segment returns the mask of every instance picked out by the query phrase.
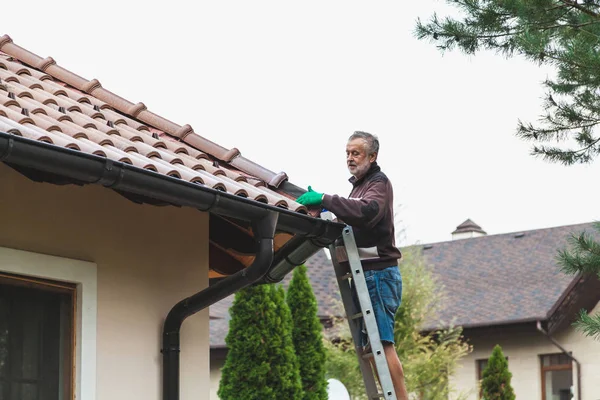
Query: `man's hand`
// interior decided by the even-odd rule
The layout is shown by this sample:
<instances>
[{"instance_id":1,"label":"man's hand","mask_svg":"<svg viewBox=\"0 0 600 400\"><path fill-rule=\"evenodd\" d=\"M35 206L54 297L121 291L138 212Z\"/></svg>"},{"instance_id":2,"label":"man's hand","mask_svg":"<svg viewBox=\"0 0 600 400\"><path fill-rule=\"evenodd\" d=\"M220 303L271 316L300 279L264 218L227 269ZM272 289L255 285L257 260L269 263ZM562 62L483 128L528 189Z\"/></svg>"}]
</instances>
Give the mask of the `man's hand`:
<instances>
[{"instance_id":1,"label":"man's hand","mask_svg":"<svg viewBox=\"0 0 600 400\"><path fill-rule=\"evenodd\" d=\"M307 206L317 206L321 205L324 194L313 191L312 186L308 186L308 192L300 196L296 201L298 203Z\"/></svg>"}]
</instances>

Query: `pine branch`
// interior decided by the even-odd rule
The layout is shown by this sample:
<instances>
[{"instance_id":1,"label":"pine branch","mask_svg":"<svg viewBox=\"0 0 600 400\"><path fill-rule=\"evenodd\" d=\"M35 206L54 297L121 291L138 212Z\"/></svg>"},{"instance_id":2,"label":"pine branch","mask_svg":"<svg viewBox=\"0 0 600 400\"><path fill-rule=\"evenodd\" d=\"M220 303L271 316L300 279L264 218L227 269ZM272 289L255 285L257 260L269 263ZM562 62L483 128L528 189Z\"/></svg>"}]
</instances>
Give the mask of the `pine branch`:
<instances>
[{"instance_id":1,"label":"pine branch","mask_svg":"<svg viewBox=\"0 0 600 400\"><path fill-rule=\"evenodd\" d=\"M579 320L573 325L584 334L593 338L600 341L600 314L593 315L589 315L585 310L580 310Z\"/></svg>"},{"instance_id":2,"label":"pine branch","mask_svg":"<svg viewBox=\"0 0 600 400\"><path fill-rule=\"evenodd\" d=\"M572 235L568 241L571 248L560 250L558 257L558 263L562 271L568 274L587 273L591 273L600 274L600 243L596 241L592 235L586 232L583 232L578 235ZM600 233L600 224L596 223L593 228Z\"/></svg>"},{"instance_id":3,"label":"pine branch","mask_svg":"<svg viewBox=\"0 0 600 400\"><path fill-rule=\"evenodd\" d=\"M577 0L558 0L562 3L568 6L578 10L582 12L595 18L600 18L600 14L594 12L585 7L577 2Z\"/></svg>"}]
</instances>

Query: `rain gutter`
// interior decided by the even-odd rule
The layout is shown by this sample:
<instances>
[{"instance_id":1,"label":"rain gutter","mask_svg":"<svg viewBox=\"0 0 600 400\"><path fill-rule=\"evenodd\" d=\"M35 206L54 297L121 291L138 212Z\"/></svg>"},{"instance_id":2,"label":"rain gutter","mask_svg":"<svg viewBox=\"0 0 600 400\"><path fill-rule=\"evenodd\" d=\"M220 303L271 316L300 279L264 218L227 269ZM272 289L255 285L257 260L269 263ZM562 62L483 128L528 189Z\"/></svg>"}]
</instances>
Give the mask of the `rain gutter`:
<instances>
[{"instance_id":1,"label":"rain gutter","mask_svg":"<svg viewBox=\"0 0 600 400\"><path fill-rule=\"evenodd\" d=\"M171 177L99 156L75 150L69 149L7 133L0 132L0 160L9 164L33 169L69 178L80 184L99 184L118 191L127 192L179 206L190 207L200 210L251 222L259 220L274 212L279 214L277 225L278 230L302 236L308 239L318 239L327 245L341 235L342 225L266 204L210 188L206 186Z\"/></svg>"}]
</instances>

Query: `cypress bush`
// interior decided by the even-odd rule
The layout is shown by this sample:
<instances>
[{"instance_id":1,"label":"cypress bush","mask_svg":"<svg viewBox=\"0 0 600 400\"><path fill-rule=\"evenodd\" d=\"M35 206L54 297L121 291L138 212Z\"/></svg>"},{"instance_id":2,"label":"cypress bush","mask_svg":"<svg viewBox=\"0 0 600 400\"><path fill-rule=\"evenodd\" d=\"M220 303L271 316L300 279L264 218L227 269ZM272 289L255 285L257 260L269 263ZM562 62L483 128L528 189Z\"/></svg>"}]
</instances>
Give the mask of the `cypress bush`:
<instances>
[{"instance_id":1,"label":"cypress bush","mask_svg":"<svg viewBox=\"0 0 600 400\"><path fill-rule=\"evenodd\" d=\"M508 368L508 363L504 355L500 346L496 345L493 350L492 354L488 361L487 365L483 372L483 377L481 386L482 392L482 399L487 400L515 400L515 395L512 387L510 383L512 376Z\"/></svg>"},{"instance_id":2,"label":"cypress bush","mask_svg":"<svg viewBox=\"0 0 600 400\"><path fill-rule=\"evenodd\" d=\"M236 294L234 302L230 310L231 318L229 332L226 338L228 353L222 372L218 395L221 400L265 400L302 399L302 389L297 360L293 346L291 328L291 315L285 300L285 294L282 287L273 285L260 285L241 290Z\"/></svg>"},{"instance_id":3,"label":"cypress bush","mask_svg":"<svg viewBox=\"0 0 600 400\"><path fill-rule=\"evenodd\" d=\"M294 346L300 367L300 373L304 394L301 400L327 400L327 382L325 376L326 369L325 365L326 357L322 334L322 327L317 314L317 301L308 278L306 266L302 265L294 270L287 294L287 300L292 316L292 333Z\"/></svg>"}]
</instances>

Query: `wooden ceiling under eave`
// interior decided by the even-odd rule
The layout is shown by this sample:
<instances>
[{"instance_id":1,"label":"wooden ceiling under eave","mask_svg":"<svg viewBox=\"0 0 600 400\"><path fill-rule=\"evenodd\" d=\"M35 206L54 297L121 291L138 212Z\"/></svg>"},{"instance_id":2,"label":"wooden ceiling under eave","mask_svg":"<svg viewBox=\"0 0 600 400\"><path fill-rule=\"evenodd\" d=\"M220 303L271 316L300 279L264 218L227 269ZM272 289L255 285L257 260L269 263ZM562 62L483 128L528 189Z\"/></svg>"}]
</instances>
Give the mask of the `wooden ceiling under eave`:
<instances>
[{"instance_id":1,"label":"wooden ceiling under eave","mask_svg":"<svg viewBox=\"0 0 600 400\"><path fill-rule=\"evenodd\" d=\"M233 274L251 265L255 258L256 246L250 225L246 222L210 214L209 229L209 279L222 278ZM291 239L294 235L284 232L276 232L274 243L274 251L276 252Z\"/></svg>"}]
</instances>

